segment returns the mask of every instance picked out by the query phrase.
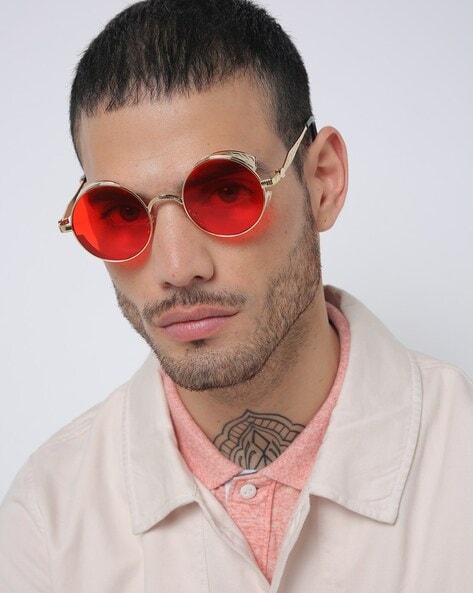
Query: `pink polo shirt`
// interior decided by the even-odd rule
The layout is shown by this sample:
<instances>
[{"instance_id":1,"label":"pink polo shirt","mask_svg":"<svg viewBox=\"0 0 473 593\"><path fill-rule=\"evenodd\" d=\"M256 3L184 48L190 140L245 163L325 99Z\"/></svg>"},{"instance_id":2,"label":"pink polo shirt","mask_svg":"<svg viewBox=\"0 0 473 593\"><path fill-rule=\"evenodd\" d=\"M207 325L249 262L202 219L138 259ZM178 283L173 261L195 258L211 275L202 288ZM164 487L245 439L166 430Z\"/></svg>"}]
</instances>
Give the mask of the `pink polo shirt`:
<instances>
[{"instance_id":1,"label":"pink polo shirt","mask_svg":"<svg viewBox=\"0 0 473 593\"><path fill-rule=\"evenodd\" d=\"M304 430L276 460L265 468L255 472L248 472L223 456L196 424L183 404L171 379L164 375L164 387L175 431L179 449L186 463L196 478L213 493L245 536L253 552L256 562L267 579L271 582L285 531L296 502L309 474L322 441L342 385L348 361L350 342L350 332L348 323L342 312L327 302L327 309L330 320L338 333L340 341L340 357L338 370L331 391L322 406Z\"/></svg>"}]
</instances>

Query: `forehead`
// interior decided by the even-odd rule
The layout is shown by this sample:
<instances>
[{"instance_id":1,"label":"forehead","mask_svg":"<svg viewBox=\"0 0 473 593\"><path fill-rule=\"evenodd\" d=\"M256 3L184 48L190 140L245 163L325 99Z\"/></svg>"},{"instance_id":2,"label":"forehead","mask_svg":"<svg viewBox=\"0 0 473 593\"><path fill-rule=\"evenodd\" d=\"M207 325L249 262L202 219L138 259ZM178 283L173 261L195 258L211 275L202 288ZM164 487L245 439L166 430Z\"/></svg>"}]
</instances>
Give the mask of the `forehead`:
<instances>
[{"instance_id":1,"label":"forehead","mask_svg":"<svg viewBox=\"0 0 473 593\"><path fill-rule=\"evenodd\" d=\"M266 160L282 143L273 129L269 100L251 79L242 77L211 87L208 91L176 95L157 101L146 99L134 105L107 112L102 110L90 117L83 114L79 122L77 143L82 164L89 180L100 177L108 171L103 169L140 166L148 160L163 162L174 159L178 156L184 162L188 160L195 162L207 154L220 150L242 150Z\"/></svg>"}]
</instances>

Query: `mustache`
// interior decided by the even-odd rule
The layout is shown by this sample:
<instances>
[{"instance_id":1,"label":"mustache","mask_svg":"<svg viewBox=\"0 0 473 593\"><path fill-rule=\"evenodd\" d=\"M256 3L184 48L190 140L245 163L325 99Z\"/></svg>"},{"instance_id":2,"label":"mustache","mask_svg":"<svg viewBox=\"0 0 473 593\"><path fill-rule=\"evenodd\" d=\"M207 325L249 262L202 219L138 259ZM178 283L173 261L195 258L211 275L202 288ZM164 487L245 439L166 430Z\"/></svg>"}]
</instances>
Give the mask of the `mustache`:
<instances>
[{"instance_id":1,"label":"mustache","mask_svg":"<svg viewBox=\"0 0 473 593\"><path fill-rule=\"evenodd\" d=\"M146 322L150 323L154 317L159 316L176 307L186 307L200 305L216 305L235 308L245 305L247 301L247 297L241 293L231 293L227 291L209 292L197 289L193 290L179 291L174 292L172 296L159 302L146 304L143 308L142 313L142 317Z\"/></svg>"}]
</instances>

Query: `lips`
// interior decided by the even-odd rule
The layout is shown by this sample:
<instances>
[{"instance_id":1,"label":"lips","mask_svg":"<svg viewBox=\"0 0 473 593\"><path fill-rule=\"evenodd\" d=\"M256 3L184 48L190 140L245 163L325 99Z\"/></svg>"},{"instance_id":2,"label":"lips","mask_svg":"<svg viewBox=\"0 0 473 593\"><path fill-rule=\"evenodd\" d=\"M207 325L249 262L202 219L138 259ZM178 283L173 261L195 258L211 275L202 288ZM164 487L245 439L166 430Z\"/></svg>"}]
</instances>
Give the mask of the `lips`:
<instances>
[{"instance_id":1,"label":"lips","mask_svg":"<svg viewBox=\"0 0 473 593\"><path fill-rule=\"evenodd\" d=\"M190 341L201 340L209 337L215 333L230 321L230 320L237 312L226 308L203 306L190 309L174 309L162 315L157 319L153 321L155 327L159 328L169 337L179 341Z\"/></svg>"}]
</instances>

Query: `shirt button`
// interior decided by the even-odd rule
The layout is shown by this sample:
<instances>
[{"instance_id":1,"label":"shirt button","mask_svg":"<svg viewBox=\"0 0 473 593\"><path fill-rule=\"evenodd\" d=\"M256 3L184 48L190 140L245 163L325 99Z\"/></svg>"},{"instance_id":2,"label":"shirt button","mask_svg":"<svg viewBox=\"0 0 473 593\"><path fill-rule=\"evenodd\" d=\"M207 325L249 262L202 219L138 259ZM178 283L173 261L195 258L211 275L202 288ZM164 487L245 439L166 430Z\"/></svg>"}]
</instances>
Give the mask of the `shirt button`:
<instances>
[{"instance_id":1,"label":"shirt button","mask_svg":"<svg viewBox=\"0 0 473 593\"><path fill-rule=\"evenodd\" d=\"M243 485L240 490L240 494L242 498L247 500L251 499L256 495L257 489L255 485L250 483L246 483L248 484Z\"/></svg>"}]
</instances>

